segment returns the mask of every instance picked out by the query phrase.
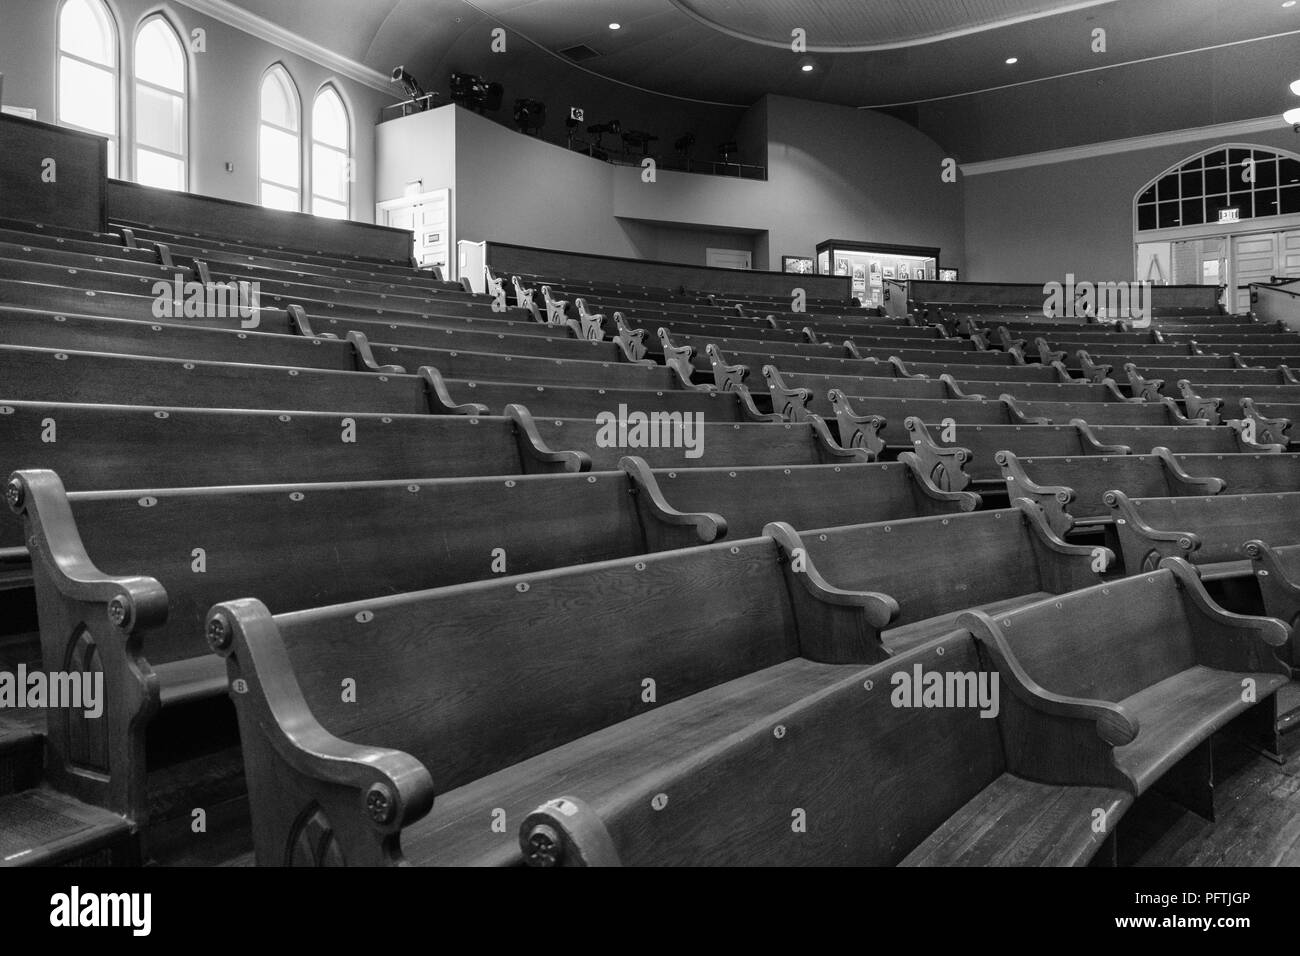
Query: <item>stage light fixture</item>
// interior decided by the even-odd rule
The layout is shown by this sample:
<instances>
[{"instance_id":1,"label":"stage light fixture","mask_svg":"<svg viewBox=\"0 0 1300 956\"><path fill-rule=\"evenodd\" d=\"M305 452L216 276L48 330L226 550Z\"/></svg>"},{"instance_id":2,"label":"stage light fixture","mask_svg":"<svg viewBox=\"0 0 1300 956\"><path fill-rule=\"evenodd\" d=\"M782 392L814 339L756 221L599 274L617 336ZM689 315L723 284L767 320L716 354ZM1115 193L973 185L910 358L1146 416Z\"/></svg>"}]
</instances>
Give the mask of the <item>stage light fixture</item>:
<instances>
[{"instance_id":1,"label":"stage light fixture","mask_svg":"<svg viewBox=\"0 0 1300 956\"><path fill-rule=\"evenodd\" d=\"M515 100L514 115L514 120L520 131L527 135L539 135L546 118L546 107L544 102L534 99L523 98Z\"/></svg>"},{"instance_id":2,"label":"stage light fixture","mask_svg":"<svg viewBox=\"0 0 1300 956\"><path fill-rule=\"evenodd\" d=\"M454 72L450 76L450 88L452 102L482 113L500 109L504 89L500 83L490 82L476 75Z\"/></svg>"},{"instance_id":3,"label":"stage light fixture","mask_svg":"<svg viewBox=\"0 0 1300 956\"><path fill-rule=\"evenodd\" d=\"M404 66L399 66L394 68L391 74L391 82L402 86L406 94L414 103L417 109L422 111L428 108L429 102L429 97L415 78L405 70Z\"/></svg>"}]
</instances>

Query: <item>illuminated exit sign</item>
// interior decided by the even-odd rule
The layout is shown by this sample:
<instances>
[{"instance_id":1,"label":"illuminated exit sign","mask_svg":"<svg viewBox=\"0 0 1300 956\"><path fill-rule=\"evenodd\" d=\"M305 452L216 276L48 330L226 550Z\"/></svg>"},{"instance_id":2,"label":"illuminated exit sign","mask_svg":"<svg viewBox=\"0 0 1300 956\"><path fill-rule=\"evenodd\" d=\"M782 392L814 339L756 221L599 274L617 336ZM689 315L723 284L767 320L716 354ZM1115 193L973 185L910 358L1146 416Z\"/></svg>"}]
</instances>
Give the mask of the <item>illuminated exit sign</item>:
<instances>
[{"instance_id":1,"label":"illuminated exit sign","mask_svg":"<svg viewBox=\"0 0 1300 956\"><path fill-rule=\"evenodd\" d=\"M1219 223L1231 223L1240 221L1240 207L1234 207L1219 210Z\"/></svg>"}]
</instances>

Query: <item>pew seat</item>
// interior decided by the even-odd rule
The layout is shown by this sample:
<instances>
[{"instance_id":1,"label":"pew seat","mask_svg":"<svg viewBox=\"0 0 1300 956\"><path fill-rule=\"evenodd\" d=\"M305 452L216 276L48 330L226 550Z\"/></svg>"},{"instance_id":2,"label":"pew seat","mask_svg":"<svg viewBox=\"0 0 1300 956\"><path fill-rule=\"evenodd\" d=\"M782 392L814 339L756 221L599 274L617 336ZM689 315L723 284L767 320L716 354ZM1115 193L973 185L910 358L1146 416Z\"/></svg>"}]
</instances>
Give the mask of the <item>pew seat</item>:
<instances>
[{"instance_id":1,"label":"pew seat","mask_svg":"<svg viewBox=\"0 0 1300 956\"><path fill-rule=\"evenodd\" d=\"M1052 713L1062 722L1075 722L1076 749L1056 756L1056 773L1068 776L1085 768L1106 773L1137 797L1158 786L1195 811L1213 820L1211 736L1241 717L1247 722L1236 729L1269 752L1277 752L1273 693L1289 681L1290 669L1277 655L1289 637L1288 626L1276 619L1230 614L1211 600L1193 566L1175 557L1154 570L1050 598L998 616L972 612L961 621L978 638L1011 692L1002 698L1015 712ZM1012 746L1035 747L1030 732ZM1259 723L1244 718L1249 710Z\"/></svg>"}]
</instances>

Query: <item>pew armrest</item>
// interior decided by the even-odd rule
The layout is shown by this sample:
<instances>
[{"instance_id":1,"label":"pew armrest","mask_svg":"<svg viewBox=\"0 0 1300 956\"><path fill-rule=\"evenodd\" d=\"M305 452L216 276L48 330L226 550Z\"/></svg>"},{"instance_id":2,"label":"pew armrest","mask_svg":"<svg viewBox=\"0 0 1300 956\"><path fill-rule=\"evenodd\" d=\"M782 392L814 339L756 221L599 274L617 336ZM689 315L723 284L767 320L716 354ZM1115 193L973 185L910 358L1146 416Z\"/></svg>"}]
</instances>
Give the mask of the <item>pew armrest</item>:
<instances>
[{"instance_id":1,"label":"pew armrest","mask_svg":"<svg viewBox=\"0 0 1300 956\"><path fill-rule=\"evenodd\" d=\"M347 331L345 340L352 345L358 370L387 374L405 374L405 368L398 365L380 365L375 358L370 344L365 334L357 331Z\"/></svg>"},{"instance_id":2,"label":"pew armrest","mask_svg":"<svg viewBox=\"0 0 1300 956\"><path fill-rule=\"evenodd\" d=\"M842 447L835 439L825 421L821 416L809 413L805 421L811 427L820 460L828 465L843 462L872 462L875 457L868 449L859 447L849 448Z\"/></svg>"},{"instance_id":3,"label":"pew armrest","mask_svg":"<svg viewBox=\"0 0 1300 956\"><path fill-rule=\"evenodd\" d=\"M952 491L962 491L970 485L971 478L962 466L972 457L969 449L957 446L941 447L934 442L925 424L918 417L910 416L905 420L904 425L912 439L913 451L923 471L937 487Z\"/></svg>"},{"instance_id":4,"label":"pew armrest","mask_svg":"<svg viewBox=\"0 0 1300 956\"><path fill-rule=\"evenodd\" d=\"M41 654L48 667L87 668L93 656L103 675L102 712L94 716L70 707L46 709L46 775L52 784L143 825L148 815L145 785L145 733L148 720L161 706L160 681L144 654L147 632L165 623L169 598L162 584L150 576L112 576L98 568L84 547L63 483L53 471L21 469L6 482L6 500L11 510L22 519L39 608Z\"/></svg>"},{"instance_id":5,"label":"pew armrest","mask_svg":"<svg viewBox=\"0 0 1300 956\"><path fill-rule=\"evenodd\" d=\"M1223 400L1219 398L1208 398L1198 395L1194 390L1190 380L1182 379L1177 382L1177 387L1182 398L1187 416L1191 418L1203 418L1211 424L1219 424Z\"/></svg>"},{"instance_id":6,"label":"pew armrest","mask_svg":"<svg viewBox=\"0 0 1300 956\"><path fill-rule=\"evenodd\" d=\"M1013 498L1011 505L1021 511L1030 529L1031 538L1038 558L1039 573L1043 589L1060 594L1099 584L1099 574L1115 565L1115 555L1108 547L1077 545L1066 542L1053 530L1042 507L1032 500L1025 498Z\"/></svg>"},{"instance_id":7,"label":"pew armrest","mask_svg":"<svg viewBox=\"0 0 1300 956\"><path fill-rule=\"evenodd\" d=\"M772 399L774 411L782 419L789 422L798 422L805 421L811 413L807 406L812 397L812 391L806 388L790 388L786 386L777 367L766 364L762 369L762 374L768 385Z\"/></svg>"},{"instance_id":8,"label":"pew armrest","mask_svg":"<svg viewBox=\"0 0 1300 956\"><path fill-rule=\"evenodd\" d=\"M1056 784L1119 786L1134 793L1137 785L1114 765L1113 748L1124 746L1138 737L1140 722L1121 705L1113 702L1055 694L1039 685L1021 665L995 619L982 611L967 611L958 618L957 625L970 631L1012 692L1009 699L1003 695L1002 708L1006 727L1003 736L1009 771Z\"/></svg>"},{"instance_id":9,"label":"pew armrest","mask_svg":"<svg viewBox=\"0 0 1300 956\"><path fill-rule=\"evenodd\" d=\"M1063 535L1074 527L1074 519L1065 509L1077 498L1074 489L1064 486L1045 486L1035 483L1027 474L1017 456L1009 450L1002 450L996 454L995 459L1001 469L1006 482L1009 499L1013 501L1022 497L1034 502L1042 509L1049 526L1057 535Z\"/></svg>"},{"instance_id":10,"label":"pew armrest","mask_svg":"<svg viewBox=\"0 0 1300 956\"><path fill-rule=\"evenodd\" d=\"M646 333L644 329L631 329L627 323L626 318L622 312L614 312L615 332L613 340L626 362L638 365L653 366L657 364L651 359L647 358L647 350L645 344Z\"/></svg>"},{"instance_id":11,"label":"pew armrest","mask_svg":"<svg viewBox=\"0 0 1300 956\"><path fill-rule=\"evenodd\" d=\"M1053 424L1050 418L1043 416L1029 416L1024 413L1017 399L1009 393L1004 393L999 396L999 400L1007 410L1009 424L1022 425L1048 425Z\"/></svg>"},{"instance_id":12,"label":"pew armrest","mask_svg":"<svg viewBox=\"0 0 1300 956\"><path fill-rule=\"evenodd\" d=\"M728 364L720 348L716 344L710 343L704 347L714 378L714 384L720 391L729 391L744 383L750 372L748 366L741 364Z\"/></svg>"},{"instance_id":13,"label":"pew armrest","mask_svg":"<svg viewBox=\"0 0 1300 956\"><path fill-rule=\"evenodd\" d=\"M1252 441L1248 436L1248 431L1255 430L1255 438L1261 438L1254 423L1248 425L1246 421L1240 420L1228 420L1223 423L1232 429L1243 452L1268 454L1281 453L1285 450L1285 443L1271 443L1259 441Z\"/></svg>"},{"instance_id":14,"label":"pew armrest","mask_svg":"<svg viewBox=\"0 0 1300 956\"><path fill-rule=\"evenodd\" d=\"M1079 432L1081 445L1086 453L1096 455L1127 455L1132 451L1127 445L1105 444L1100 442L1086 420L1079 418L1070 420L1070 425L1076 428Z\"/></svg>"},{"instance_id":15,"label":"pew armrest","mask_svg":"<svg viewBox=\"0 0 1300 956\"><path fill-rule=\"evenodd\" d=\"M727 531L726 519L715 513L683 513L672 506L666 499L648 463L640 456L625 456L619 460L619 467L629 476L638 509L643 518L643 526L651 551L668 550L711 543L724 537Z\"/></svg>"},{"instance_id":16,"label":"pew armrest","mask_svg":"<svg viewBox=\"0 0 1300 956\"><path fill-rule=\"evenodd\" d=\"M515 427L524 473L577 473L591 471L592 463L589 455L582 451L556 451L550 448L541 437L532 416L524 406L512 404L506 407L505 414Z\"/></svg>"},{"instance_id":17,"label":"pew armrest","mask_svg":"<svg viewBox=\"0 0 1300 956\"><path fill-rule=\"evenodd\" d=\"M885 451L886 443L881 433L887 425L887 420L882 416L877 415L861 416L855 413L847 396L840 389L831 389L828 394L836 419L839 436L839 444L846 448L865 448L875 458L879 458Z\"/></svg>"},{"instance_id":18,"label":"pew armrest","mask_svg":"<svg viewBox=\"0 0 1300 956\"><path fill-rule=\"evenodd\" d=\"M1188 609L1194 650L1198 664L1216 669L1241 672L1274 673L1290 677L1292 669L1278 657L1277 649L1289 644L1290 628L1286 623L1276 618L1243 615L1228 611L1215 602L1206 591L1197 571L1183 558L1162 559L1159 566L1173 572ZM1263 543L1252 541L1247 546L1247 553L1251 552L1250 546Z\"/></svg>"},{"instance_id":19,"label":"pew armrest","mask_svg":"<svg viewBox=\"0 0 1300 956\"><path fill-rule=\"evenodd\" d=\"M425 766L405 752L353 743L334 736L317 721L305 700L274 618L262 603L252 598L218 604L207 615L206 632L212 650L226 659L232 699L239 719L242 746L252 751L245 760L268 771L249 775L250 799L259 812L254 824L255 852L259 866L297 862L300 820L313 805L323 810L338 850L349 866L401 864L400 833L403 828L428 813L434 802L434 784Z\"/></svg>"},{"instance_id":20,"label":"pew armrest","mask_svg":"<svg viewBox=\"0 0 1300 956\"><path fill-rule=\"evenodd\" d=\"M1201 495L1216 495L1222 493L1228 485L1223 479L1215 477L1197 477L1187 473L1170 450L1162 445L1151 449L1151 453L1160 460L1166 473L1166 481L1169 485L1188 489L1188 494Z\"/></svg>"},{"instance_id":21,"label":"pew armrest","mask_svg":"<svg viewBox=\"0 0 1300 956\"><path fill-rule=\"evenodd\" d=\"M1126 571L1130 574L1152 570L1163 557L1189 557L1201 546L1201 540L1194 532L1177 530L1164 531L1153 528L1143 520L1127 496L1120 490L1110 490L1103 495L1103 501L1114 513L1114 520L1124 556Z\"/></svg>"},{"instance_id":22,"label":"pew armrest","mask_svg":"<svg viewBox=\"0 0 1300 956\"><path fill-rule=\"evenodd\" d=\"M880 632L899 616L900 609L896 599L881 593L844 590L828 582L813 564L811 554L799 534L786 522L773 522L764 527L763 535L774 541L782 562L795 612L802 657L823 663L876 663L888 657L880 640Z\"/></svg>"},{"instance_id":23,"label":"pew armrest","mask_svg":"<svg viewBox=\"0 0 1300 956\"><path fill-rule=\"evenodd\" d=\"M944 383L952 398L967 399L983 399L984 395L976 393L970 393L963 391L962 387L950 373L944 373L939 376L940 382Z\"/></svg>"},{"instance_id":24,"label":"pew armrest","mask_svg":"<svg viewBox=\"0 0 1300 956\"><path fill-rule=\"evenodd\" d=\"M437 369L431 366L422 366L418 373L424 382L431 413L441 415L462 415L474 417L487 416L490 412L488 406L478 403L458 403L451 397L445 380Z\"/></svg>"},{"instance_id":25,"label":"pew armrest","mask_svg":"<svg viewBox=\"0 0 1300 956\"><path fill-rule=\"evenodd\" d=\"M1257 437L1267 441L1289 446L1290 440L1287 434L1291 425L1291 420L1286 418L1270 418L1261 414L1256 404L1252 398L1247 397L1240 399L1240 406L1247 419L1255 421Z\"/></svg>"},{"instance_id":26,"label":"pew armrest","mask_svg":"<svg viewBox=\"0 0 1300 956\"><path fill-rule=\"evenodd\" d=\"M926 502L930 505L929 509L921 508L922 513L929 512L935 514L955 512L976 512L983 506L983 496L971 491L944 491L928 480L916 455L911 452L901 452L897 460L907 466L909 477Z\"/></svg>"}]
</instances>

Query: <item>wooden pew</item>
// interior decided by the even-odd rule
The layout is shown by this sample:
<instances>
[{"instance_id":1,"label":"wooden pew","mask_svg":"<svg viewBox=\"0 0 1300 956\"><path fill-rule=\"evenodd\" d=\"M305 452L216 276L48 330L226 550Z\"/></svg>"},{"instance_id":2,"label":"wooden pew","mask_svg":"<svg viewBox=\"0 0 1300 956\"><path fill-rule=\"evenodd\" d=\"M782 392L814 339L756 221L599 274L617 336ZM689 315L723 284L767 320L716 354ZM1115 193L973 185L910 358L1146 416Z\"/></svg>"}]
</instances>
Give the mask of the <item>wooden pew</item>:
<instances>
[{"instance_id":1,"label":"wooden pew","mask_svg":"<svg viewBox=\"0 0 1300 956\"><path fill-rule=\"evenodd\" d=\"M91 402L145 405L184 405L194 407L279 408L415 414L435 410L430 398L430 377L422 369L419 374L377 374L224 362L202 362L78 351L0 346L0 397L24 401ZM671 389L681 380L669 368L449 351L437 354L437 368L444 377L591 387Z\"/></svg>"},{"instance_id":2,"label":"wooden pew","mask_svg":"<svg viewBox=\"0 0 1300 956\"><path fill-rule=\"evenodd\" d=\"M1282 621L1230 614L1211 600L1191 566L1174 558L1155 570L1003 612L969 612L959 622L978 637L1008 689L1008 750L1033 753L1037 768L1107 780L1136 796L1158 790L1212 821L1214 817L1211 736L1231 726L1265 752L1277 753L1274 692L1289 681L1289 668L1277 655L1289 636ZM1048 717L1074 743L1049 753L1037 737L1037 723Z\"/></svg>"},{"instance_id":3,"label":"wooden pew","mask_svg":"<svg viewBox=\"0 0 1300 956\"><path fill-rule=\"evenodd\" d=\"M1091 424L1078 419L1073 424L1090 433L1098 443L1128 445L1134 452L1144 452L1161 444L1177 454L1272 454L1284 451L1284 444L1251 441L1247 426L1239 421L1227 422L1222 425L1170 426Z\"/></svg>"},{"instance_id":4,"label":"wooden pew","mask_svg":"<svg viewBox=\"0 0 1300 956\"><path fill-rule=\"evenodd\" d=\"M1258 403L1293 403L1300 399L1300 385L1243 385L1206 381L1192 382L1186 379L1178 380L1177 387L1189 417L1202 417L1215 424L1221 421L1220 411L1226 403L1239 406L1241 399L1251 399Z\"/></svg>"},{"instance_id":5,"label":"wooden pew","mask_svg":"<svg viewBox=\"0 0 1300 956\"><path fill-rule=\"evenodd\" d=\"M46 313L0 307L0 322L5 346L122 354L160 358L201 359L205 361L326 369L338 371L367 371L402 374L406 369L397 364L382 365L375 360L370 344L363 334L352 332L340 339L284 334L285 328L262 331L240 330L237 316L224 328L184 325L183 320L166 323L103 318L92 316Z\"/></svg>"},{"instance_id":6,"label":"wooden pew","mask_svg":"<svg viewBox=\"0 0 1300 956\"><path fill-rule=\"evenodd\" d=\"M1124 367L1126 378L1134 395L1153 401L1163 396L1178 399L1182 394L1178 384L1182 380L1195 379L1199 382L1212 382L1215 384L1202 386L1214 390L1221 384L1236 386L1300 385L1285 365L1269 369L1244 368L1207 370L1182 367L1146 369L1130 361ZM1148 371L1159 371L1162 377L1155 378L1144 375Z\"/></svg>"},{"instance_id":7,"label":"wooden pew","mask_svg":"<svg viewBox=\"0 0 1300 956\"><path fill-rule=\"evenodd\" d=\"M760 410L746 387L738 384L729 391L646 390L568 387L551 385L533 385L523 382L483 382L444 378L433 367L421 370L428 383L434 412L444 414L502 414L509 404L524 405L535 417L593 419L603 413L617 414L620 408L647 413L657 412L682 415L702 415L715 422L780 422L780 416Z\"/></svg>"},{"instance_id":8,"label":"wooden pew","mask_svg":"<svg viewBox=\"0 0 1300 956\"><path fill-rule=\"evenodd\" d=\"M1261 595L1265 613L1286 623L1292 631L1287 648L1287 663L1294 668L1300 665L1300 639L1295 630L1300 621L1300 545L1274 545L1260 539L1251 539L1244 543L1243 551L1251 560L1253 573Z\"/></svg>"},{"instance_id":9,"label":"wooden pew","mask_svg":"<svg viewBox=\"0 0 1300 956\"><path fill-rule=\"evenodd\" d=\"M1116 830L1133 796L1081 771L1047 783L1035 755L1003 748L1003 711L980 709L978 687L992 678L971 635L956 632L847 677L781 712L782 743L773 747L771 722L753 722L711 753L703 765L682 766L656 791L689 803L689 817L670 828L656 821L658 813L647 799L629 800L624 794L650 784L621 777L605 788L561 777L566 768L548 769L546 781L557 795L526 816L517 833L525 863L539 867L625 863L788 865L793 863L898 866L1083 865L1092 860L1113 862ZM900 706L899 689L931 674L942 686L956 688L952 707ZM1034 724L1046 748L1070 748L1044 719ZM649 715L626 722L626 738L655 736ZM791 825L792 806L818 824L798 833ZM574 824L573 811L579 809L583 825ZM757 844L746 835L764 832Z\"/></svg>"},{"instance_id":10,"label":"wooden pew","mask_svg":"<svg viewBox=\"0 0 1300 956\"><path fill-rule=\"evenodd\" d=\"M927 424L914 417L910 417L903 422L912 440L913 450L922 471L939 489L958 492L969 487L984 494L1000 492L1006 485L995 456L1002 450L1011 450L1022 456L1071 457L1093 455L1126 455L1131 451L1128 446L1102 444L1077 422L1066 425L1005 426L957 425L940 429L937 436Z\"/></svg>"},{"instance_id":11,"label":"wooden pew","mask_svg":"<svg viewBox=\"0 0 1300 956\"><path fill-rule=\"evenodd\" d=\"M1112 524L1112 512L1103 498L1110 490L1120 488L1133 497L1169 497L1219 494L1229 485L1219 477L1196 477L1185 470L1179 459L1166 448L1156 447L1148 454L1060 457L1034 456L1022 457L1009 450L999 451L995 457L1004 477L1009 498L1026 497L1041 506L1052 529L1061 537L1077 528L1088 528Z\"/></svg>"},{"instance_id":12,"label":"wooden pew","mask_svg":"<svg viewBox=\"0 0 1300 956\"><path fill-rule=\"evenodd\" d=\"M769 528L783 548L791 575L806 573L808 579L851 592L870 591L878 593L889 613L870 622L871 636L893 655L958 629L957 617L967 609L982 608L996 612L1097 583L1100 574L1115 562L1110 549L1067 544L1050 529L1040 507L1022 498L1009 509L801 531Z\"/></svg>"},{"instance_id":13,"label":"wooden pew","mask_svg":"<svg viewBox=\"0 0 1300 956\"><path fill-rule=\"evenodd\" d=\"M224 668L203 643L203 618L210 605L232 594L256 595L277 613L490 578L710 542L726 533L726 522L715 514L685 514L669 509L661 499L634 502L625 474L613 473L189 489L143 489L68 493L52 471L26 470L15 472L5 490L13 508L22 518L33 561L43 661L68 661L75 648L94 649L106 682L106 714L89 725L76 709L59 710L46 731L56 760L51 775L57 789L97 793L96 804L117 809L142 825L146 816L145 734L152 710L195 702L225 690ZM565 535L555 537L550 520L555 513L566 513ZM97 750L89 765L75 756L92 744Z\"/></svg>"},{"instance_id":14,"label":"wooden pew","mask_svg":"<svg viewBox=\"0 0 1300 956\"><path fill-rule=\"evenodd\" d=\"M233 694L245 754L257 860L261 864L515 864L521 859L513 828L547 796L556 780L537 768L559 768L567 785L580 785L594 773L628 779L649 762L661 768L701 756L709 746L835 683L848 665L878 661L879 649L863 637L863 622L879 599L805 584L796 593L787 588L776 545L762 537L277 616L256 600L226 601L209 612L208 637L245 693ZM343 676L357 682L357 704L340 705L337 689ZM509 834L493 834L492 809L504 808ZM654 732L632 735L624 722L641 716Z\"/></svg>"},{"instance_id":15,"label":"wooden pew","mask_svg":"<svg viewBox=\"0 0 1300 956\"><path fill-rule=\"evenodd\" d=\"M1150 571L1164 558L1177 557L1194 564L1204 580L1221 580L1248 577L1253 573L1244 543L1258 538L1272 545L1300 544L1300 492L1192 497L1131 498L1120 489L1107 492L1104 501L1112 510L1126 568L1132 573Z\"/></svg>"},{"instance_id":16,"label":"wooden pew","mask_svg":"<svg viewBox=\"0 0 1300 956\"><path fill-rule=\"evenodd\" d=\"M1094 402L1090 403L1020 401L1008 393L999 398L1025 419L1044 418L1051 423L1060 424L1079 419L1095 425L1186 426L1206 424L1202 419L1188 419L1174 400L1165 398L1141 403Z\"/></svg>"},{"instance_id":17,"label":"wooden pew","mask_svg":"<svg viewBox=\"0 0 1300 956\"><path fill-rule=\"evenodd\" d=\"M665 427L649 428L636 438L630 428L625 443L616 440L619 429L616 421L536 418L520 405L508 406L506 413L532 447L561 448L582 453L596 470L614 470L623 456L631 454L645 458L653 468L735 467L843 464L871 461L871 456L864 448L846 449L839 447L824 421L815 417L800 423L731 423L705 420L702 431L691 423L691 431L682 430L680 443L664 439Z\"/></svg>"},{"instance_id":18,"label":"wooden pew","mask_svg":"<svg viewBox=\"0 0 1300 956\"><path fill-rule=\"evenodd\" d=\"M914 416L930 423L952 422L968 425L1052 424L1047 418L1020 416L1017 406L1004 400L969 399L939 400L867 397L851 398L834 388L823 401L812 395L806 406L791 407L798 421L812 414L833 416L841 446L866 448L874 457L893 456L912 448L911 436L902 425L906 418ZM858 414L859 407L867 414Z\"/></svg>"},{"instance_id":19,"label":"wooden pew","mask_svg":"<svg viewBox=\"0 0 1300 956\"><path fill-rule=\"evenodd\" d=\"M731 538L757 536L768 523L780 521L796 527L819 527L974 511L980 507L979 496L969 492L943 493L922 480L911 457L890 463L720 468L653 469L642 457L628 456L619 463L631 479L638 507L648 509L651 517L664 511L693 513L699 511L723 515L727 534Z\"/></svg>"},{"instance_id":20,"label":"wooden pew","mask_svg":"<svg viewBox=\"0 0 1300 956\"><path fill-rule=\"evenodd\" d=\"M57 472L67 488L75 491L165 487L278 484L302 480L334 482L590 471L591 460L577 451L555 450L538 443L538 436L505 417L358 414L352 413L239 411L231 410L14 402L0 400L0 475L24 468L45 468ZM20 548L23 541L20 524L5 511L0 518L0 550Z\"/></svg>"},{"instance_id":21,"label":"wooden pew","mask_svg":"<svg viewBox=\"0 0 1300 956\"><path fill-rule=\"evenodd\" d=\"M1243 398L1238 401L1245 421L1254 423L1256 434L1259 441L1280 443L1290 445L1291 424L1300 416L1300 404L1257 403L1251 398Z\"/></svg>"}]
</instances>

